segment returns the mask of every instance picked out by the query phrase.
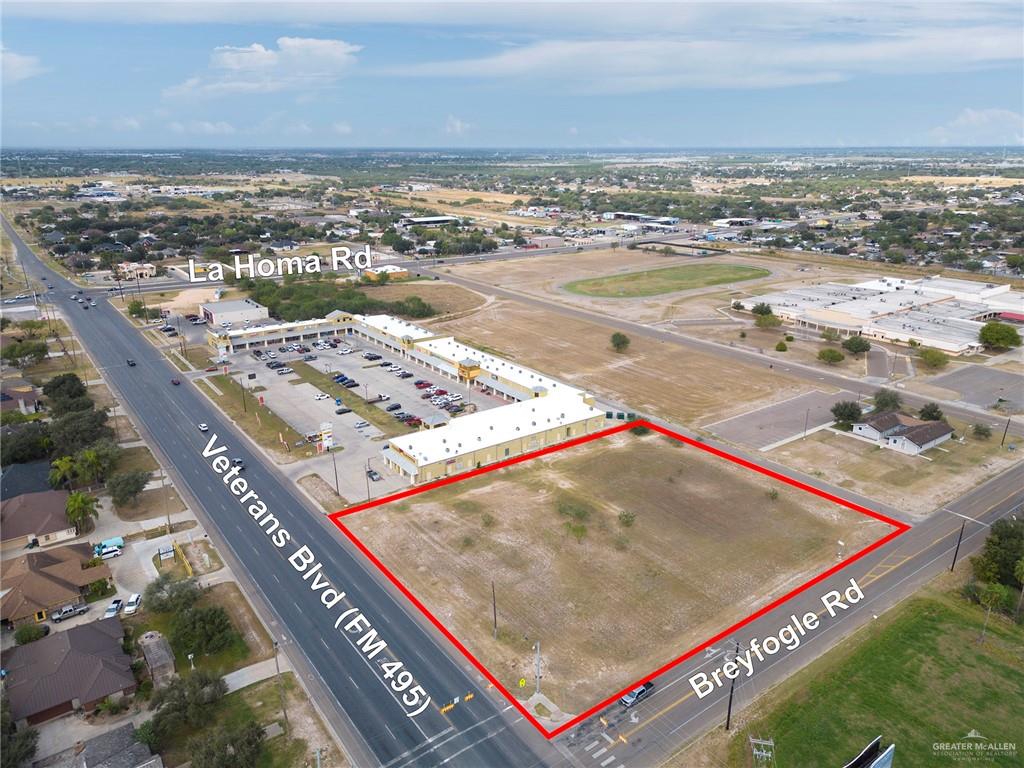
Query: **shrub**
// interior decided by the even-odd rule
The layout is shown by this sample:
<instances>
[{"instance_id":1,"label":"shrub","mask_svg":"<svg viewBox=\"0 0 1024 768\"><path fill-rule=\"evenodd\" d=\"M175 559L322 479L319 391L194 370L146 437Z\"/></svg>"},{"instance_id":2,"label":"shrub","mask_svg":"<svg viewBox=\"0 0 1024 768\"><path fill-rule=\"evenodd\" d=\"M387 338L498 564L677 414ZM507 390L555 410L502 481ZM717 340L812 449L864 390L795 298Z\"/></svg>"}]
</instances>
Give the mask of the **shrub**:
<instances>
[{"instance_id":1,"label":"shrub","mask_svg":"<svg viewBox=\"0 0 1024 768\"><path fill-rule=\"evenodd\" d=\"M785 341L779 341L775 347L775 351L784 352L788 351L788 347Z\"/></svg>"},{"instance_id":2,"label":"shrub","mask_svg":"<svg viewBox=\"0 0 1024 768\"><path fill-rule=\"evenodd\" d=\"M779 493L777 489L771 487L766 493L767 498L772 501L776 501L779 497Z\"/></svg>"},{"instance_id":3,"label":"shrub","mask_svg":"<svg viewBox=\"0 0 1024 768\"><path fill-rule=\"evenodd\" d=\"M789 342L793 342L795 339L794 335L788 334L785 337L785 341Z\"/></svg>"},{"instance_id":4,"label":"shrub","mask_svg":"<svg viewBox=\"0 0 1024 768\"><path fill-rule=\"evenodd\" d=\"M630 527L634 524L636 517L636 513L632 511L624 510L619 512L618 517L619 524L625 527Z\"/></svg>"},{"instance_id":5,"label":"shrub","mask_svg":"<svg viewBox=\"0 0 1024 768\"><path fill-rule=\"evenodd\" d=\"M981 423L977 423L972 426L972 432L975 437L981 439L988 439L992 436L992 431L988 424Z\"/></svg>"},{"instance_id":6,"label":"shrub","mask_svg":"<svg viewBox=\"0 0 1024 768\"><path fill-rule=\"evenodd\" d=\"M45 636L46 632L45 625L39 624L22 624L15 631L15 641L17 645L25 645L40 639Z\"/></svg>"},{"instance_id":7,"label":"shrub","mask_svg":"<svg viewBox=\"0 0 1024 768\"><path fill-rule=\"evenodd\" d=\"M833 365L837 364L845 359L845 356L837 350L832 348L826 348L819 351L817 356L819 360L829 365Z\"/></svg>"}]
</instances>

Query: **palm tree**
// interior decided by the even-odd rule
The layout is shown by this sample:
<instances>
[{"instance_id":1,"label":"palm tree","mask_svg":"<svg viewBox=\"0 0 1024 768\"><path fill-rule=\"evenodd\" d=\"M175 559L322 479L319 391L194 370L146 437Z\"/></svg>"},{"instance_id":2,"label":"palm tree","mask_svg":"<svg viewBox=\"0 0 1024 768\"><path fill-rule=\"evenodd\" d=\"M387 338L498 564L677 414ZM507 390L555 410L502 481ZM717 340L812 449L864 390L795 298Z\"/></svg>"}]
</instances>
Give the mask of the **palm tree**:
<instances>
[{"instance_id":1,"label":"palm tree","mask_svg":"<svg viewBox=\"0 0 1024 768\"><path fill-rule=\"evenodd\" d=\"M66 504L66 516L69 523L74 525L76 529L76 534L81 534L83 525L91 518L99 516L96 507L98 498L82 492L74 492L69 495Z\"/></svg>"},{"instance_id":2,"label":"palm tree","mask_svg":"<svg viewBox=\"0 0 1024 768\"><path fill-rule=\"evenodd\" d=\"M75 458L77 477L86 485L91 485L101 478L104 463L98 451L91 448L86 448L78 452Z\"/></svg>"},{"instance_id":3,"label":"palm tree","mask_svg":"<svg viewBox=\"0 0 1024 768\"><path fill-rule=\"evenodd\" d=\"M63 485L70 490L72 480L75 476L77 467L74 458L70 456L62 456L52 461L49 476L50 485L55 487Z\"/></svg>"}]
</instances>

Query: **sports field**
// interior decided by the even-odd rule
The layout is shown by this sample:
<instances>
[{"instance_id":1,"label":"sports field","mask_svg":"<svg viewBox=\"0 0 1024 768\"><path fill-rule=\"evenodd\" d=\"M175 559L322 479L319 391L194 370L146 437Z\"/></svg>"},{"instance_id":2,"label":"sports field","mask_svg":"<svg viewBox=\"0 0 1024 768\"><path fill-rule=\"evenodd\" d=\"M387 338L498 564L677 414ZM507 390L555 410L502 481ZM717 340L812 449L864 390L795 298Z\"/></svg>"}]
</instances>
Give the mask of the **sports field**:
<instances>
[{"instance_id":1,"label":"sports field","mask_svg":"<svg viewBox=\"0 0 1024 768\"><path fill-rule=\"evenodd\" d=\"M768 701L755 704L755 715L744 714L741 726L729 746L728 766L750 766L749 734L774 738L777 765L830 768L850 759L874 737L882 733L884 746L896 742L896 765L906 768L923 768L939 765L1021 766L1024 756L1020 713L1024 710L1024 663L1020 652L1024 644L1024 630L1002 617L992 616L984 645L978 643L985 617L984 608L966 603L957 593L929 587L922 597L909 601L784 684ZM1016 755L954 757L934 750L935 743L958 742L971 730L978 730L989 743L1016 742ZM699 755L683 753L675 766L704 764Z\"/></svg>"},{"instance_id":2,"label":"sports field","mask_svg":"<svg viewBox=\"0 0 1024 768\"><path fill-rule=\"evenodd\" d=\"M565 290L582 295L606 298L630 298L650 296L770 276L769 270L740 265L719 263L683 265L574 281L563 285Z\"/></svg>"},{"instance_id":3,"label":"sports field","mask_svg":"<svg viewBox=\"0 0 1024 768\"><path fill-rule=\"evenodd\" d=\"M542 642L543 692L568 714L581 713L835 562L837 538L859 548L889 531L885 525L683 443L653 433L643 437L623 433L341 519L510 691L516 691L521 677L533 682L534 642ZM492 582L497 603L498 637L492 635Z\"/></svg>"}]
</instances>

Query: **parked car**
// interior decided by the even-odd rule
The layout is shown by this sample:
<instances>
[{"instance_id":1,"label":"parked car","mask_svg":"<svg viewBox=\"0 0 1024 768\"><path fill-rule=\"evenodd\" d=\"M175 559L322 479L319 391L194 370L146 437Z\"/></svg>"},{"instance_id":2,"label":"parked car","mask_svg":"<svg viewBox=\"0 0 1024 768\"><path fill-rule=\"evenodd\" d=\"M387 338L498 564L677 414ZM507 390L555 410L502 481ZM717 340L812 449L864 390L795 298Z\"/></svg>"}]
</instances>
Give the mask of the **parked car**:
<instances>
[{"instance_id":1,"label":"parked car","mask_svg":"<svg viewBox=\"0 0 1024 768\"><path fill-rule=\"evenodd\" d=\"M335 415L342 415L347 414L352 412L352 409L344 407L335 409Z\"/></svg>"},{"instance_id":2,"label":"parked car","mask_svg":"<svg viewBox=\"0 0 1024 768\"><path fill-rule=\"evenodd\" d=\"M103 548L98 554L101 560L106 560L121 556L123 552L122 548L114 546Z\"/></svg>"},{"instance_id":3,"label":"parked car","mask_svg":"<svg viewBox=\"0 0 1024 768\"><path fill-rule=\"evenodd\" d=\"M354 388L359 386L359 385L358 381L352 380L348 380L350 381L345 382L344 386L347 388Z\"/></svg>"},{"instance_id":4,"label":"parked car","mask_svg":"<svg viewBox=\"0 0 1024 768\"><path fill-rule=\"evenodd\" d=\"M293 372L293 369L289 367L284 367L277 369L277 375L285 375Z\"/></svg>"},{"instance_id":5,"label":"parked car","mask_svg":"<svg viewBox=\"0 0 1024 768\"><path fill-rule=\"evenodd\" d=\"M383 479L381 475L375 470L369 469L366 473L367 477L372 481L376 482Z\"/></svg>"},{"instance_id":6,"label":"parked car","mask_svg":"<svg viewBox=\"0 0 1024 768\"><path fill-rule=\"evenodd\" d=\"M307 354L303 356L303 360L308 362L310 361L314 361L318 359L318 356L314 354Z\"/></svg>"},{"instance_id":7,"label":"parked car","mask_svg":"<svg viewBox=\"0 0 1024 768\"><path fill-rule=\"evenodd\" d=\"M377 396L377 400L382 402L390 400L390 396L383 393L378 393Z\"/></svg>"},{"instance_id":8,"label":"parked car","mask_svg":"<svg viewBox=\"0 0 1024 768\"><path fill-rule=\"evenodd\" d=\"M88 611L89 607L86 603L74 605L66 605L54 612L50 613L49 617L54 623L59 623L65 619L84 614Z\"/></svg>"},{"instance_id":9,"label":"parked car","mask_svg":"<svg viewBox=\"0 0 1024 768\"><path fill-rule=\"evenodd\" d=\"M320 401L324 400L329 399L329 395L328 395L324 393L319 393L314 396L315 401Z\"/></svg>"},{"instance_id":10,"label":"parked car","mask_svg":"<svg viewBox=\"0 0 1024 768\"><path fill-rule=\"evenodd\" d=\"M428 390L421 395L421 399L429 399L433 397L434 395Z\"/></svg>"},{"instance_id":11,"label":"parked car","mask_svg":"<svg viewBox=\"0 0 1024 768\"><path fill-rule=\"evenodd\" d=\"M354 424L355 429L359 429L364 428L370 426L368 421L359 421Z\"/></svg>"},{"instance_id":12,"label":"parked car","mask_svg":"<svg viewBox=\"0 0 1024 768\"><path fill-rule=\"evenodd\" d=\"M124 604L122 599L114 599L105 611L103 615L103 619L115 617L120 613Z\"/></svg>"},{"instance_id":13,"label":"parked car","mask_svg":"<svg viewBox=\"0 0 1024 768\"><path fill-rule=\"evenodd\" d=\"M402 407L400 403L394 403L388 406L384 409L388 412L400 411Z\"/></svg>"},{"instance_id":14,"label":"parked car","mask_svg":"<svg viewBox=\"0 0 1024 768\"><path fill-rule=\"evenodd\" d=\"M124 615L133 615L138 611L142 598L141 594L133 593L129 598L124 608Z\"/></svg>"},{"instance_id":15,"label":"parked car","mask_svg":"<svg viewBox=\"0 0 1024 768\"><path fill-rule=\"evenodd\" d=\"M620 698L620 702L624 707L629 708L633 706L648 696L654 688L654 683L647 682L626 694Z\"/></svg>"},{"instance_id":16,"label":"parked car","mask_svg":"<svg viewBox=\"0 0 1024 768\"><path fill-rule=\"evenodd\" d=\"M399 378L403 379L407 379L412 377L415 374L405 371L402 372L397 374Z\"/></svg>"}]
</instances>

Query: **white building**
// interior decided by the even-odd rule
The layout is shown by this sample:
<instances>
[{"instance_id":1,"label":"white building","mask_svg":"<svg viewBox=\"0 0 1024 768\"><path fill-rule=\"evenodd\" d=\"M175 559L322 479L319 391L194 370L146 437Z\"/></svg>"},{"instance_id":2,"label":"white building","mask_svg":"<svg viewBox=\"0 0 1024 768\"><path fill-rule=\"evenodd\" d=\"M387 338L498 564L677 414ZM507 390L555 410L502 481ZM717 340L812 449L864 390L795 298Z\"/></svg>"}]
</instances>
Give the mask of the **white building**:
<instances>
[{"instance_id":1,"label":"white building","mask_svg":"<svg viewBox=\"0 0 1024 768\"><path fill-rule=\"evenodd\" d=\"M247 321L251 323L258 322L269 317L268 308L249 299L223 301L200 304L200 313L211 326L220 326L225 323L236 324L243 324Z\"/></svg>"}]
</instances>

